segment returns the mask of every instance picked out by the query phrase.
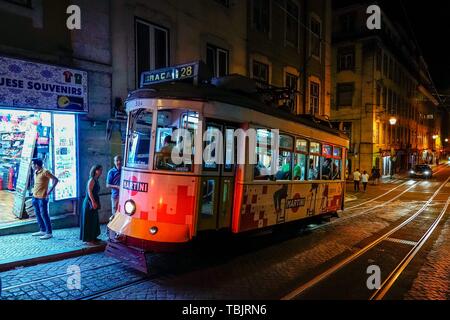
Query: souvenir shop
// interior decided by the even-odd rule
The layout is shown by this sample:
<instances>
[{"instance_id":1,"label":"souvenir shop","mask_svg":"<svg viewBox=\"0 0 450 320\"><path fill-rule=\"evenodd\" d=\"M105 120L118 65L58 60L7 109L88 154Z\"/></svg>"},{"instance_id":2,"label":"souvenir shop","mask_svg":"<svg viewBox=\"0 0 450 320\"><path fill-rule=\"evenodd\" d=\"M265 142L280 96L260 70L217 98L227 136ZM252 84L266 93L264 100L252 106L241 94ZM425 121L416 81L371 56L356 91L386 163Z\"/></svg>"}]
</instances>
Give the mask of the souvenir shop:
<instances>
[{"instance_id":1,"label":"souvenir shop","mask_svg":"<svg viewBox=\"0 0 450 320\"><path fill-rule=\"evenodd\" d=\"M34 218L34 211L31 204L32 189L34 184L31 163L32 158L39 158L43 160L45 168L51 171L59 180L54 194L50 196L50 215L52 216L74 212L75 208L74 202L78 197L78 156L77 114L87 112L87 72L73 69L21 60L0 56L0 227Z\"/></svg>"}]
</instances>

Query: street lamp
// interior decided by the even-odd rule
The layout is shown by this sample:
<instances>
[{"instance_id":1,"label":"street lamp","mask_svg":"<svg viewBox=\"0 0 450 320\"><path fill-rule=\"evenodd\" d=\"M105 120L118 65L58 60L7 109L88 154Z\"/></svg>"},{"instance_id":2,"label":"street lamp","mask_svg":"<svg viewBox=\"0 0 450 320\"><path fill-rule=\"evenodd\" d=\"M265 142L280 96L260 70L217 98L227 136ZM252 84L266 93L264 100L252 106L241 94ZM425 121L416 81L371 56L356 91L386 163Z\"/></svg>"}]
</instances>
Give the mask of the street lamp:
<instances>
[{"instance_id":1,"label":"street lamp","mask_svg":"<svg viewBox=\"0 0 450 320\"><path fill-rule=\"evenodd\" d=\"M396 124L397 122L397 118L392 116L391 118L390 116L389 122L391 126L391 140L392 142L391 147L391 159L390 157L391 164L390 173L391 179L392 179L395 172L395 167L396 158L394 153L392 150L394 150L394 148L393 147L396 141L393 135L394 133L393 128Z\"/></svg>"}]
</instances>

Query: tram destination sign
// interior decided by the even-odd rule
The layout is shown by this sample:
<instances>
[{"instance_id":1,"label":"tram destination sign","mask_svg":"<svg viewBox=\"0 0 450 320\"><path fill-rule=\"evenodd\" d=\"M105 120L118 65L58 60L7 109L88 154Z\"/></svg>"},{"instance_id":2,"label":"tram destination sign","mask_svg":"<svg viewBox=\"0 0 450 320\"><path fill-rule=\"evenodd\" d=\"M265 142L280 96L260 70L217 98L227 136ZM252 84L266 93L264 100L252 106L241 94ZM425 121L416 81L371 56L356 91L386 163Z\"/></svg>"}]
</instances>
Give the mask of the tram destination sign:
<instances>
[{"instance_id":1,"label":"tram destination sign","mask_svg":"<svg viewBox=\"0 0 450 320\"><path fill-rule=\"evenodd\" d=\"M195 78L199 75L199 63L195 62L193 63L176 66L144 72L141 75L141 87L147 86L153 84L161 83L165 82L178 81Z\"/></svg>"}]
</instances>

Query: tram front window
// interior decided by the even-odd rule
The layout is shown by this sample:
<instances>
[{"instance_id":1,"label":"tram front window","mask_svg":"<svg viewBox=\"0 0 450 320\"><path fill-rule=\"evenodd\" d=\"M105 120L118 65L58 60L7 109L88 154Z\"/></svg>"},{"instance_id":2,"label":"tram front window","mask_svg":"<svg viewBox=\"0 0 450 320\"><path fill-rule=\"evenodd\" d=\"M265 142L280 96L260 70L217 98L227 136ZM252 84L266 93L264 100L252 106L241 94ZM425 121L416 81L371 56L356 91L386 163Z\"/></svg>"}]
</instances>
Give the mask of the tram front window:
<instances>
[{"instance_id":1,"label":"tram front window","mask_svg":"<svg viewBox=\"0 0 450 320\"><path fill-rule=\"evenodd\" d=\"M192 172L193 168L194 147L195 135L198 129L199 115L197 112L190 111L183 109L169 109L158 111L158 123L155 147L155 169L160 170L183 172ZM177 129L186 129L179 132L175 134ZM179 158L177 161L174 157L174 155ZM184 154L185 152L190 154Z\"/></svg>"},{"instance_id":2,"label":"tram front window","mask_svg":"<svg viewBox=\"0 0 450 320\"><path fill-rule=\"evenodd\" d=\"M130 122L128 140L128 147L127 166L133 168L147 169L149 164L152 121L152 112L142 109L134 111L130 115Z\"/></svg>"}]
</instances>

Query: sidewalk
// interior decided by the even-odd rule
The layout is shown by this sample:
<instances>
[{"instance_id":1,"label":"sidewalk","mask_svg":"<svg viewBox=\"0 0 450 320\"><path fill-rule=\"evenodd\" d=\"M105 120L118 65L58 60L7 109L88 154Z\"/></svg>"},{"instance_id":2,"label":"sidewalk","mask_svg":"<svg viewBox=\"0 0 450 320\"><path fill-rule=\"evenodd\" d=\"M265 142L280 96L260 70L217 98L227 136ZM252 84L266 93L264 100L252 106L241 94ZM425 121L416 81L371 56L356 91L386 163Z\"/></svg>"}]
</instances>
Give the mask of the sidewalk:
<instances>
[{"instance_id":1,"label":"sidewalk","mask_svg":"<svg viewBox=\"0 0 450 320\"><path fill-rule=\"evenodd\" d=\"M100 252L104 250L105 246L104 242L96 246L86 246L79 239L80 228L70 228L68 229L54 230L53 238L49 240L42 240L32 237L30 233L10 235L0 237L0 272L20 267L33 265L45 262L50 262L91 253ZM100 239L106 242L106 225L102 225Z\"/></svg>"}]
</instances>

